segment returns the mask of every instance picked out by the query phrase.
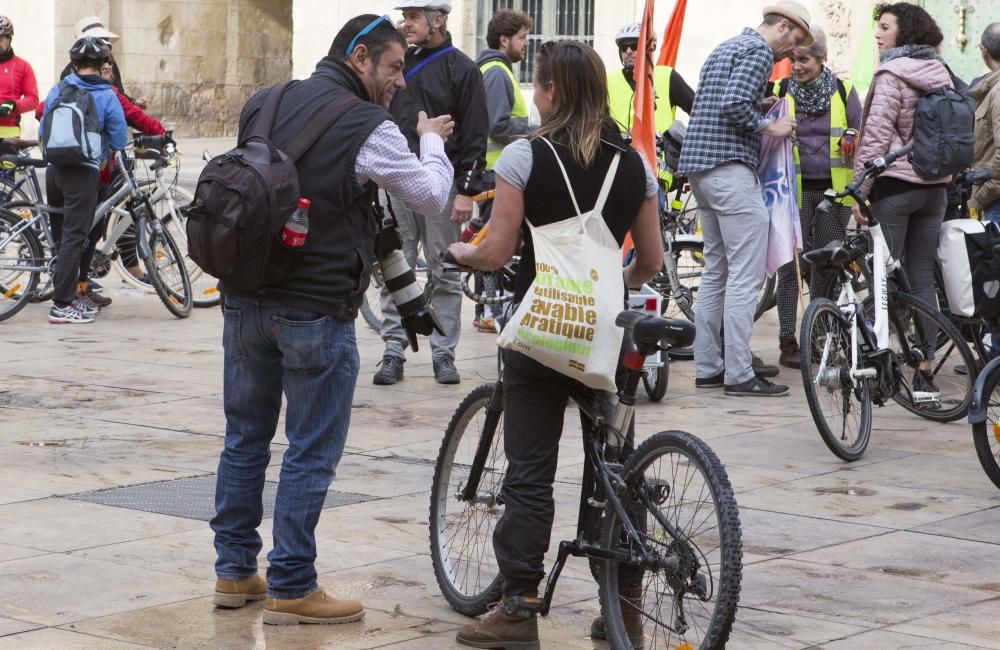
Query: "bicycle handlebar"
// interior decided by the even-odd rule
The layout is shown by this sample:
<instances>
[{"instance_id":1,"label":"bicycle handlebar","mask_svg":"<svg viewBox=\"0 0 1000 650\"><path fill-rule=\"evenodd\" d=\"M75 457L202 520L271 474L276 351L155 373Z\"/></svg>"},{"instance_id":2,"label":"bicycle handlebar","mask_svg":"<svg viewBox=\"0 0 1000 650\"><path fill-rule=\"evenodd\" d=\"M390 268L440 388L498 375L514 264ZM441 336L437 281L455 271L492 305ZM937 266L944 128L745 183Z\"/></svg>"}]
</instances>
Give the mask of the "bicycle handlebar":
<instances>
[{"instance_id":1,"label":"bicycle handlebar","mask_svg":"<svg viewBox=\"0 0 1000 650\"><path fill-rule=\"evenodd\" d=\"M842 191L836 194L834 198L841 199L850 196L857 198L860 191L860 187L864 182L881 174L890 166L899 159L907 155L912 151L914 144L911 142L903 147L871 161L866 164L865 169L861 176L858 180L851 183Z\"/></svg>"},{"instance_id":2,"label":"bicycle handlebar","mask_svg":"<svg viewBox=\"0 0 1000 650\"><path fill-rule=\"evenodd\" d=\"M34 167L39 168L46 167L47 163L45 160L19 156L15 154L9 154L7 155L0 156L0 165L7 166L12 166L16 168Z\"/></svg>"}]
</instances>

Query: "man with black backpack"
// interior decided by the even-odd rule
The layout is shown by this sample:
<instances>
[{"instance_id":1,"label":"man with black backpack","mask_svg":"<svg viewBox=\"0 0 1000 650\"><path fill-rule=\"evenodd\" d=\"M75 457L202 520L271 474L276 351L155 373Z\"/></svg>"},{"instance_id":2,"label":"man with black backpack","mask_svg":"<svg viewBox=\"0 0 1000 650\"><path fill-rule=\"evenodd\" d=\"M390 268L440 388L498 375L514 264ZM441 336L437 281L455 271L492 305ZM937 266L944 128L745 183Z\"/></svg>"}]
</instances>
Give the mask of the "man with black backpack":
<instances>
[{"instance_id":1,"label":"man with black backpack","mask_svg":"<svg viewBox=\"0 0 1000 650\"><path fill-rule=\"evenodd\" d=\"M373 208L379 184L415 210L439 215L448 200L454 174L443 145L455 125L447 114L430 120L422 113L416 121L421 157L409 152L407 142L385 107L403 86L405 40L386 17L362 15L347 21L310 78L258 92L245 106L240 119L238 148L207 164L236 178L241 165L251 166L272 181L287 160L294 160L295 182L270 186L279 202L288 202L285 227L294 234L282 240L282 224L268 232L269 213L256 212L238 192L249 192L249 183L237 183L239 190L226 190L224 173L203 172L187 224L192 255L225 254L248 270L260 268L240 247L215 246L212 241L233 236L219 215L263 217L266 239L255 244L258 250L275 252L263 265L261 278L235 277L221 267L224 317L224 400L227 428L217 476L215 517L211 520L217 554L215 604L222 607L240 607L253 600L265 600L263 620L266 624L341 623L359 620L365 614L361 602L330 595L317 585L315 529L346 440L359 364L354 321L368 285L377 224ZM274 507L273 541L266 581L257 572L262 540L257 530L263 517L262 494L283 393L287 400L286 431L289 446L284 455ZM299 198L309 200L307 222L294 207Z\"/></svg>"},{"instance_id":2,"label":"man with black backpack","mask_svg":"<svg viewBox=\"0 0 1000 650\"><path fill-rule=\"evenodd\" d=\"M99 308L88 297L77 295L80 260L94 218L99 192L98 175L100 164L113 151L123 149L127 141L127 126L122 108L110 83L99 75L101 66L110 59L110 49L103 39L88 36L77 40L69 51L75 72L58 83L47 96L40 129L40 140L49 164L46 173L47 197L50 205L63 208L63 214L51 214L51 226L59 250L53 274L54 295L48 322L56 324L91 323Z\"/></svg>"}]
</instances>

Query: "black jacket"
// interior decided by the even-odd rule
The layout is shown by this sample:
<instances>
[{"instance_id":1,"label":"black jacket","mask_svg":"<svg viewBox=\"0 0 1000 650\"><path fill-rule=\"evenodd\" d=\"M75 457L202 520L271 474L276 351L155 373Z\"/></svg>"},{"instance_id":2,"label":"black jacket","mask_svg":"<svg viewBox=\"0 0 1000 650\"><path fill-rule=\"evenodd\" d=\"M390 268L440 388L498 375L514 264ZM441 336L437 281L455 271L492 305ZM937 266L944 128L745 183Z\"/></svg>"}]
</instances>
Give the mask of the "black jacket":
<instances>
[{"instance_id":1,"label":"black jacket","mask_svg":"<svg viewBox=\"0 0 1000 650\"><path fill-rule=\"evenodd\" d=\"M479 192L480 177L484 166L489 123L485 92L481 73L473 61L457 48L429 62L406 79L406 88L395 94L390 110L412 151L419 156L419 139L416 133L417 113L422 110L432 117L449 113L455 121L455 131L445 144L446 152L455 169L455 185L458 193L471 196ZM415 68L435 54L453 46L449 34L443 44L434 49L413 47L406 52L404 76L410 75Z\"/></svg>"},{"instance_id":2,"label":"black jacket","mask_svg":"<svg viewBox=\"0 0 1000 650\"><path fill-rule=\"evenodd\" d=\"M301 195L313 202L309 214L309 231L301 257L288 280L248 296L224 286L223 291L260 300L276 302L328 314L340 319L353 318L368 286L374 249L375 228L371 208L376 189L375 183L358 184L355 168L359 150L377 126L392 119L385 109L368 101L367 93L357 75L341 63L328 57L321 60L311 76L290 88L283 97L270 139L279 149L288 144L338 93L351 92L366 101L345 113L296 163ZM261 90L251 98L241 113L239 133L248 133L262 108L266 93Z\"/></svg>"}]
</instances>

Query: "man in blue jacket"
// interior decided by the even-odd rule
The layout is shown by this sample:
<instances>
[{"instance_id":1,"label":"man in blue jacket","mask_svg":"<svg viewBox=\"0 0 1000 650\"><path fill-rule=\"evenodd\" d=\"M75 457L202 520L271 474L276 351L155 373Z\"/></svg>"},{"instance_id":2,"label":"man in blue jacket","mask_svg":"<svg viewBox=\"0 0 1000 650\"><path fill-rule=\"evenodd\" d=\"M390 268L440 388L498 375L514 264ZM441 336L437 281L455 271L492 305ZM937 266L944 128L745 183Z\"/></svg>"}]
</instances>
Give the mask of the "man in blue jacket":
<instances>
[{"instance_id":1,"label":"man in blue jacket","mask_svg":"<svg viewBox=\"0 0 1000 650\"><path fill-rule=\"evenodd\" d=\"M110 83L100 76L101 66L110 59L111 51L106 40L94 37L83 37L76 41L69 52L75 71L54 87L47 95L40 133L46 133L46 121L52 119L52 112L57 106L59 97L66 83L89 92L96 109L97 127L101 137L101 159L73 165L49 165L46 172L47 197L50 205L63 208L63 215L51 214L51 224L58 247L58 255L53 273L54 296L48 322L56 324L75 324L92 322L99 308L90 299L77 295L77 282L81 257L88 233L91 229L98 200L99 183L98 174L100 163L108 157L109 151L124 149L127 138L127 127L122 108Z\"/></svg>"}]
</instances>

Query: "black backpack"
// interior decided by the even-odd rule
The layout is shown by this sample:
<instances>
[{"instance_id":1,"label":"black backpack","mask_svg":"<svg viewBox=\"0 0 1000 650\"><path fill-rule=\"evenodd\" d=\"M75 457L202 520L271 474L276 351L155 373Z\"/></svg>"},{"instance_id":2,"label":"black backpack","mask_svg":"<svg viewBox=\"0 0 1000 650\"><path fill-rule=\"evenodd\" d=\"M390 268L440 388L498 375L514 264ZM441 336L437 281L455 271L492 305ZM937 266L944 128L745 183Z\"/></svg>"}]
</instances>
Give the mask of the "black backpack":
<instances>
[{"instance_id":1,"label":"black backpack","mask_svg":"<svg viewBox=\"0 0 1000 650\"><path fill-rule=\"evenodd\" d=\"M951 88L943 86L925 93L918 101L915 114L913 136L914 147L909 159L916 174L925 179L935 179L959 173L969 167L973 162L975 145L974 126L975 103L971 98L963 96Z\"/></svg>"},{"instance_id":2,"label":"black backpack","mask_svg":"<svg viewBox=\"0 0 1000 650\"><path fill-rule=\"evenodd\" d=\"M288 248L280 240L281 229L296 207L300 192L296 162L342 115L363 101L352 93L346 92L336 97L287 145L280 150L269 140L282 97L294 81L272 87L250 133L242 136L237 147L210 160L199 177L194 200L188 208L186 227L189 257L208 273L234 289L253 292L288 277L301 253Z\"/></svg>"},{"instance_id":3,"label":"black backpack","mask_svg":"<svg viewBox=\"0 0 1000 650\"><path fill-rule=\"evenodd\" d=\"M90 92L63 80L59 85L59 94L49 107L43 123L40 139L46 160L53 165L78 165L86 163L97 164L101 159L103 146L96 106Z\"/></svg>"}]
</instances>

